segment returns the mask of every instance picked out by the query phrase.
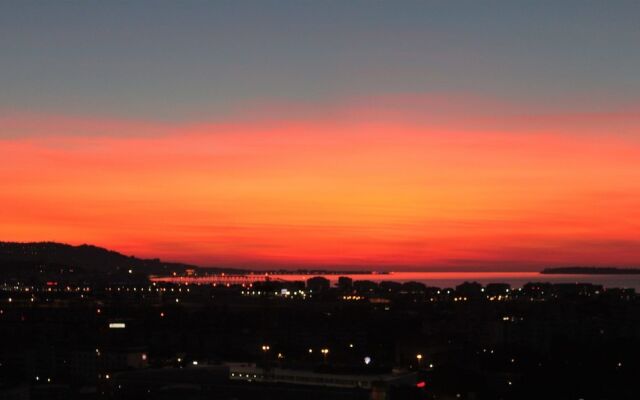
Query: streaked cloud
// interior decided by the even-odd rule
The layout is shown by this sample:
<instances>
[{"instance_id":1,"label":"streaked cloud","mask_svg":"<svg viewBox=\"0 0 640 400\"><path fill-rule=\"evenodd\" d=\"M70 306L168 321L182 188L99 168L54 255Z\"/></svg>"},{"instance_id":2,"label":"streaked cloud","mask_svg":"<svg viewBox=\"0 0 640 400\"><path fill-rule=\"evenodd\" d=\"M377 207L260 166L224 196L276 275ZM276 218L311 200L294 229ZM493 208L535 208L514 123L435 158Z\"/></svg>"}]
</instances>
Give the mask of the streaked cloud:
<instances>
[{"instance_id":1,"label":"streaked cloud","mask_svg":"<svg viewBox=\"0 0 640 400\"><path fill-rule=\"evenodd\" d=\"M0 240L57 240L75 243L89 242L144 256L157 256L206 264L265 265L379 265L384 267L521 269L551 264L635 264L640 256L636 238L640 223L640 145L635 134L640 126L637 114L629 110L595 113L521 113L521 108L488 101L428 97L396 96L309 112L294 107L279 113L251 113L220 121L174 124L121 120L6 114L0 120L0 180L4 188L0 193Z\"/></svg>"}]
</instances>

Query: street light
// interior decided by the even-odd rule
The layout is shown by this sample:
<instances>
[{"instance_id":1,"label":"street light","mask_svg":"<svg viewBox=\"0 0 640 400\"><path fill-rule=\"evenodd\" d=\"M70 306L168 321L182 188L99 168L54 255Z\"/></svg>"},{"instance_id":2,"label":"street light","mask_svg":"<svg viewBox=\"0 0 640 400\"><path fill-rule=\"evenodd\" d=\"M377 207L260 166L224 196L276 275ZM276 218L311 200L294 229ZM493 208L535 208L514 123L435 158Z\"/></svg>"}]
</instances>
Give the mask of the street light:
<instances>
[{"instance_id":1,"label":"street light","mask_svg":"<svg viewBox=\"0 0 640 400\"><path fill-rule=\"evenodd\" d=\"M329 353L329 349L327 348L323 348L322 347L321 352L323 356L324 361L326 362L328 353Z\"/></svg>"},{"instance_id":2,"label":"street light","mask_svg":"<svg viewBox=\"0 0 640 400\"><path fill-rule=\"evenodd\" d=\"M265 367L266 367L269 361L269 357L268 353L270 349L270 346L266 344L265 344L261 346L261 348L263 352L263 360Z\"/></svg>"},{"instance_id":3,"label":"street light","mask_svg":"<svg viewBox=\"0 0 640 400\"><path fill-rule=\"evenodd\" d=\"M418 360L418 364L420 367L423 358L422 354L418 353L416 356L417 362Z\"/></svg>"}]
</instances>

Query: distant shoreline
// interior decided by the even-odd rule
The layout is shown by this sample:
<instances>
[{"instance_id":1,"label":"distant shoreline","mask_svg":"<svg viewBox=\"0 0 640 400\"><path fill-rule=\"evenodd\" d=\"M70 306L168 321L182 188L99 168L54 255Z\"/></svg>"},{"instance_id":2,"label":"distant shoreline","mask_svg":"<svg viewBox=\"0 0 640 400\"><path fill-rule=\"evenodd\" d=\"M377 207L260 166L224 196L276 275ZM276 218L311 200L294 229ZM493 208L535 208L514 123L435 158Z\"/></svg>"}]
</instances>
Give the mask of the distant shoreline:
<instances>
[{"instance_id":1,"label":"distant shoreline","mask_svg":"<svg viewBox=\"0 0 640 400\"><path fill-rule=\"evenodd\" d=\"M552 274L573 275L640 275L640 268L625 268L603 267L561 267L557 268L546 268L539 273L548 275Z\"/></svg>"}]
</instances>

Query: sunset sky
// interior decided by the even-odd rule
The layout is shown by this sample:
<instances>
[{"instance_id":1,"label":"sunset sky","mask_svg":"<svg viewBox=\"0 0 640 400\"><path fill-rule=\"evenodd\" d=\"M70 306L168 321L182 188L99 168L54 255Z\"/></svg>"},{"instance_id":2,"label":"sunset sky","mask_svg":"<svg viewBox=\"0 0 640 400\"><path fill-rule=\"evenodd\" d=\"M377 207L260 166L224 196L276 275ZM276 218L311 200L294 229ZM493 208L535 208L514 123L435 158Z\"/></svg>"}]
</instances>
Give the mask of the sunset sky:
<instances>
[{"instance_id":1,"label":"sunset sky","mask_svg":"<svg viewBox=\"0 0 640 400\"><path fill-rule=\"evenodd\" d=\"M135 2L137 3L0 1L0 240L90 243L129 254L213 266L225 265L262 267L331 266L396 270L530 270L559 265L640 266L640 1L377 1Z\"/></svg>"}]
</instances>

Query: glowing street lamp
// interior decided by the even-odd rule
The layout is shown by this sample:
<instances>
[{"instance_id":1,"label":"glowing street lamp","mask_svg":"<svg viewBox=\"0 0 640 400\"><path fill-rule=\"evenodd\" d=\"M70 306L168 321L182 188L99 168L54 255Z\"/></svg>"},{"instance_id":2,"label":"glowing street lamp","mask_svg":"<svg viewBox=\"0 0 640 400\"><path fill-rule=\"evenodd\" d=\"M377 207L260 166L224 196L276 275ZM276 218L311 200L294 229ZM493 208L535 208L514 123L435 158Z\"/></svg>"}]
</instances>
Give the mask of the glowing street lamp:
<instances>
[{"instance_id":1,"label":"glowing street lamp","mask_svg":"<svg viewBox=\"0 0 640 400\"><path fill-rule=\"evenodd\" d=\"M321 353L323 356L324 362L326 362L329 351L329 349L327 348L323 348L321 349Z\"/></svg>"},{"instance_id":2,"label":"glowing street lamp","mask_svg":"<svg viewBox=\"0 0 640 400\"><path fill-rule=\"evenodd\" d=\"M270 350L270 346L268 345L262 345L262 351L266 352L265 353Z\"/></svg>"},{"instance_id":3,"label":"glowing street lamp","mask_svg":"<svg viewBox=\"0 0 640 400\"><path fill-rule=\"evenodd\" d=\"M418 365L422 365L421 364L423 358L423 355L419 353L416 356L417 362L418 360Z\"/></svg>"}]
</instances>

